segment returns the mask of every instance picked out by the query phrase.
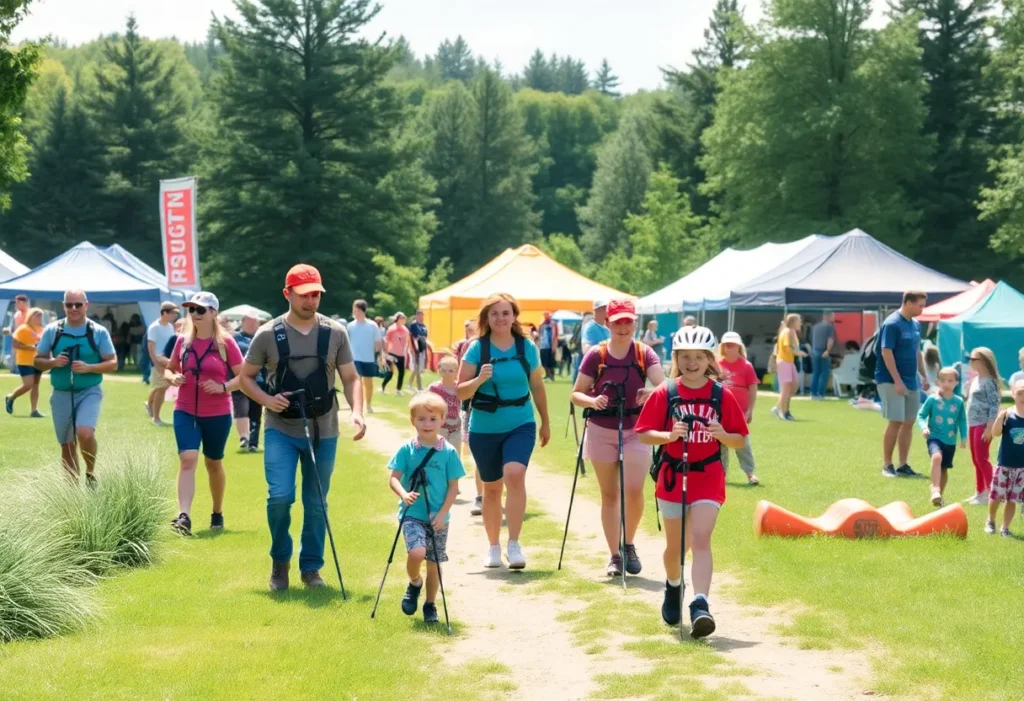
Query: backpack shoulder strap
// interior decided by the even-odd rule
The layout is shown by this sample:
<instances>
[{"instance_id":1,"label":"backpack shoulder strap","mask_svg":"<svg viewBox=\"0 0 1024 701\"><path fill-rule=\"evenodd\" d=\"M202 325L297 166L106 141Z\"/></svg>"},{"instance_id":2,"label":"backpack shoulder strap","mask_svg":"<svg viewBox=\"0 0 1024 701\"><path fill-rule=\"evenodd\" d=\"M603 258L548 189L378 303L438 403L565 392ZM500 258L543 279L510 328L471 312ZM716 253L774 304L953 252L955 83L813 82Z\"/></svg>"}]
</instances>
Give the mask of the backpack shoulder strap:
<instances>
[{"instance_id":1,"label":"backpack shoulder strap","mask_svg":"<svg viewBox=\"0 0 1024 701\"><path fill-rule=\"evenodd\" d=\"M599 354L599 361L597 373L594 379L594 386L597 386L607 367L607 353L608 341L601 341L597 347Z\"/></svg>"},{"instance_id":2,"label":"backpack shoulder strap","mask_svg":"<svg viewBox=\"0 0 1024 701\"><path fill-rule=\"evenodd\" d=\"M65 319L61 319L56 322L56 329L54 337L52 344L52 349L56 349L57 344L65 332Z\"/></svg>"},{"instance_id":3,"label":"backpack shoulder strap","mask_svg":"<svg viewBox=\"0 0 1024 701\"><path fill-rule=\"evenodd\" d=\"M668 425L671 420L674 405L679 403L680 399L678 389L677 379L669 378L667 382L666 390L667 388L666 415L665 424Z\"/></svg>"},{"instance_id":4,"label":"backpack shoulder strap","mask_svg":"<svg viewBox=\"0 0 1024 701\"><path fill-rule=\"evenodd\" d=\"M321 322L318 329L317 354L323 364L326 366L330 343L332 329L329 324Z\"/></svg>"},{"instance_id":5,"label":"backpack shoulder strap","mask_svg":"<svg viewBox=\"0 0 1024 701\"><path fill-rule=\"evenodd\" d=\"M634 341L634 358L637 366L641 372L641 378L645 381L647 376L646 357L646 347L641 341Z\"/></svg>"},{"instance_id":6,"label":"backpack shoulder strap","mask_svg":"<svg viewBox=\"0 0 1024 701\"><path fill-rule=\"evenodd\" d=\"M529 362L526 356L526 343L525 338L516 336L515 345L517 357L524 370L527 377L529 379L531 372Z\"/></svg>"},{"instance_id":7,"label":"backpack shoulder strap","mask_svg":"<svg viewBox=\"0 0 1024 701\"><path fill-rule=\"evenodd\" d=\"M711 391L711 403L712 407L721 419L722 413L722 402L724 390L724 386L718 381L713 381Z\"/></svg>"},{"instance_id":8,"label":"backpack shoulder strap","mask_svg":"<svg viewBox=\"0 0 1024 701\"><path fill-rule=\"evenodd\" d=\"M481 366L491 362L491 344L489 336L482 336L478 339L480 346L480 359L477 365L477 375L479 375Z\"/></svg>"},{"instance_id":9,"label":"backpack shoulder strap","mask_svg":"<svg viewBox=\"0 0 1024 701\"><path fill-rule=\"evenodd\" d=\"M274 338L278 353L278 366L285 365L290 357L290 350L287 337L287 332L284 323L279 321L273 327Z\"/></svg>"},{"instance_id":10,"label":"backpack shoulder strap","mask_svg":"<svg viewBox=\"0 0 1024 701\"><path fill-rule=\"evenodd\" d=\"M88 319L86 321L85 336L88 343L92 349L97 355L101 355L97 344L95 340L95 323Z\"/></svg>"}]
</instances>

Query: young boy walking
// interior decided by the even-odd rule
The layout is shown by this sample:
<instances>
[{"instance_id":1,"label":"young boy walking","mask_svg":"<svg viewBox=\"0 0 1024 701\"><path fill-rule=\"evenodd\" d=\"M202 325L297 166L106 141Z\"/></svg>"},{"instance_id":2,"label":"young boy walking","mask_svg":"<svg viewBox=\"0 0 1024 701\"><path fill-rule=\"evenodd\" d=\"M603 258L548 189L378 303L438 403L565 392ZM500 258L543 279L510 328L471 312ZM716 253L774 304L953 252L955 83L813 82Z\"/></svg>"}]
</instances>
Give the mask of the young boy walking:
<instances>
[{"instance_id":1,"label":"young boy walking","mask_svg":"<svg viewBox=\"0 0 1024 701\"><path fill-rule=\"evenodd\" d=\"M427 560L426 597L423 609L424 622L431 624L439 621L435 602L440 580L438 565L448 560L446 552L449 513L459 492L457 480L466 475L456 449L440 435L447 412L447 403L435 393L426 392L417 395L409 402L410 420L417 433L416 438L401 446L389 463L391 488L400 498L398 517L406 516L402 530L407 549L407 570L410 582L401 603L402 612L410 616L416 613L423 584L421 576L422 562ZM423 478L416 476L422 470Z\"/></svg>"},{"instance_id":2,"label":"young boy walking","mask_svg":"<svg viewBox=\"0 0 1024 701\"><path fill-rule=\"evenodd\" d=\"M953 468L958 432L960 437L960 448L965 449L968 434L965 404L964 400L955 393L959 378L957 371L949 366L940 370L937 377L939 394L928 396L918 415L918 424L926 441L931 461L931 500L933 505L938 507L943 505L943 497L948 478L948 470Z\"/></svg>"}]
</instances>

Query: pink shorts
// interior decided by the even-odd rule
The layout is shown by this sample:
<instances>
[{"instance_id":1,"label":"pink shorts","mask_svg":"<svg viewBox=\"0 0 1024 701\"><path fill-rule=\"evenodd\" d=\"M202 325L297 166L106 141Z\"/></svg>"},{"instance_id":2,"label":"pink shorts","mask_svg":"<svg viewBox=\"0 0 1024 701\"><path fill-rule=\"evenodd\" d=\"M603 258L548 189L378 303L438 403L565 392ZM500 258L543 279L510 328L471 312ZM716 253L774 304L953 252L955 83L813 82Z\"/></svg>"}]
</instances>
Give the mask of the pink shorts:
<instances>
[{"instance_id":1,"label":"pink shorts","mask_svg":"<svg viewBox=\"0 0 1024 701\"><path fill-rule=\"evenodd\" d=\"M796 382L798 379L798 375L796 366L794 362L778 361L777 364L777 376L780 383L785 383Z\"/></svg>"},{"instance_id":2,"label":"pink shorts","mask_svg":"<svg viewBox=\"0 0 1024 701\"><path fill-rule=\"evenodd\" d=\"M588 424L584 441L583 457L589 460L604 463L617 463L619 458L618 447L618 428L610 429L592 424ZM631 453L650 454L651 447L641 443L637 434L632 429L623 429L623 454Z\"/></svg>"},{"instance_id":3,"label":"pink shorts","mask_svg":"<svg viewBox=\"0 0 1024 701\"><path fill-rule=\"evenodd\" d=\"M989 496L990 501L1024 503L1024 468L1008 468L997 466L994 475Z\"/></svg>"}]
</instances>

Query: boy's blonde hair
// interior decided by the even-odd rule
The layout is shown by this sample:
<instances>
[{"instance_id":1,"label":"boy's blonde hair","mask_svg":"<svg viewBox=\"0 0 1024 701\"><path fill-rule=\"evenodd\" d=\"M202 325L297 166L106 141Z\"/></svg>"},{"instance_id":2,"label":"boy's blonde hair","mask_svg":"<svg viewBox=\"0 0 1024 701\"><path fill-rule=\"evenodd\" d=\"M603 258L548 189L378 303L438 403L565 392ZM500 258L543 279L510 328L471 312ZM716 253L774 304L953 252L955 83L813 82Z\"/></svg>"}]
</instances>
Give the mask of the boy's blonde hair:
<instances>
[{"instance_id":1,"label":"boy's blonde hair","mask_svg":"<svg viewBox=\"0 0 1024 701\"><path fill-rule=\"evenodd\" d=\"M937 375L937 379L941 380L948 377L953 379L959 382L959 373L955 368L951 367L943 367L938 371Z\"/></svg>"},{"instance_id":2,"label":"boy's blonde hair","mask_svg":"<svg viewBox=\"0 0 1024 701\"><path fill-rule=\"evenodd\" d=\"M438 364L438 369L452 369L457 371L459 366L459 361L454 355L446 355L441 358Z\"/></svg>"},{"instance_id":3,"label":"boy's blonde hair","mask_svg":"<svg viewBox=\"0 0 1024 701\"><path fill-rule=\"evenodd\" d=\"M413 397L409 404L409 408L410 420L415 417L417 410L423 409L430 413L435 413L440 415L443 420L447 414L447 403L438 395L433 392L421 392Z\"/></svg>"},{"instance_id":4,"label":"boy's blonde hair","mask_svg":"<svg viewBox=\"0 0 1024 701\"><path fill-rule=\"evenodd\" d=\"M717 363L714 353L708 350L704 350L709 364L704 376L715 381L721 380L721 371ZM686 351L682 350L677 350L672 352L671 365L668 375L669 378L674 379L681 376L679 357Z\"/></svg>"}]
</instances>

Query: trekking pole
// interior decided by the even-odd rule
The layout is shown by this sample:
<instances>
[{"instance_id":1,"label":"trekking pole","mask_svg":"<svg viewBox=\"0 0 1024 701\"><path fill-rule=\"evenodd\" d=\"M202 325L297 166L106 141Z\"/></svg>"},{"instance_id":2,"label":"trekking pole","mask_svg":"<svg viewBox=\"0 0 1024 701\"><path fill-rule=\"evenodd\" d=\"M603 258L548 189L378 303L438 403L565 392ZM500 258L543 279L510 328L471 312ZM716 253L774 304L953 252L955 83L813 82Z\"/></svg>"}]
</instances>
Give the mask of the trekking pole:
<instances>
[{"instance_id":1,"label":"trekking pole","mask_svg":"<svg viewBox=\"0 0 1024 701\"><path fill-rule=\"evenodd\" d=\"M70 347L66 352L69 362L68 366L70 377L71 422L71 437L72 451L77 450L77 409L75 401L75 373L72 364L77 358L78 345Z\"/></svg>"},{"instance_id":2,"label":"trekking pole","mask_svg":"<svg viewBox=\"0 0 1024 701\"><path fill-rule=\"evenodd\" d=\"M684 642L685 636L683 626L686 582L685 577L686 531L687 503L687 485L689 468L688 459L688 448L689 434L693 426L692 420L686 421L691 417L680 417L680 420L687 422L687 432L682 441L683 452L681 469L682 475L682 509L680 567L680 619L679 626L680 640Z\"/></svg>"},{"instance_id":3,"label":"trekking pole","mask_svg":"<svg viewBox=\"0 0 1024 701\"><path fill-rule=\"evenodd\" d=\"M616 393L616 400L618 404L618 448L620 495L620 536L619 543L621 572L623 589L627 589L626 580L626 527L625 486L623 434L624 409L625 401L625 385L615 385Z\"/></svg>"},{"instance_id":4,"label":"trekking pole","mask_svg":"<svg viewBox=\"0 0 1024 701\"><path fill-rule=\"evenodd\" d=\"M656 520L658 531L661 532L662 530L660 518L660 507L655 493L655 498ZM652 464L658 460L657 449L656 447L652 447Z\"/></svg>"},{"instance_id":5,"label":"trekking pole","mask_svg":"<svg viewBox=\"0 0 1024 701\"><path fill-rule=\"evenodd\" d=\"M450 636L452 633L452 629L450 623L443 583L442 570L439 553L437 546L436 533L432 522L430 522L430 509L428 491L428 485L425 472L425 467L421 466L419 470L419 481L422 486L422 495L425 501L428 523L428 528L430 533L438 574L439 586L441 594L447 630ZM428 562L428 577L429 575L429 560Z\"/></svg>"},{"instance_id":6,"label":"trekking pole","mask_svg":"<svg viewBox=\"0 0 1024 701\"><path fill-rule=\"evenodd\" d=\"M378 590L375 603L371 615L371 619L374 619L378 607L382 592L389 569L393 561L393 557L396 549L398 540L407 517L409 507L406 507L403 511L387 561L383 576ZM411 485L413 491L415 492L414 485Z\"/></svg>"},{"instance_id":7,"label":"trekking pole","mask_svg":"<svg viewBox=\"0 0 1024 701\"><path fill-rule=\"evenodd\" d=\"M570 401L570 406L569 417L571 421L573 429L575 442L579 449L581 442L581 437L578 431L578 427L576 422L575 405ZM579 467L581 474L586 475L585 464L581 463L580 462ZM569 419L567 419L566 434L567 438Z\"/></svg>"},{"instance_id":8,"label":"trekking pole","mask_svg":"<svg viewBox=\"0 0 1024 701\"><path fill-rule=\"evenodd\" d=\"M313 442L310 434L308 418L306 414L305 403L305 389L300 389L290 393L290 397L298 397L300 413L303 423L304 431L310 453L314 475L326 528L338 577L343 600L347 600L333 534L328 517L325 497L318 470Z\"/></svg>"},{"instance_id":9,"label":"trekking pole","mask_svg":"<svg viewBox=\"0 0 1024 701\"><path fill-rule=\"evenodd\" d=\"M578 480L580 474L583 461L582 454L588 422L588 414L584 410L584 423L582 435L578 448L576 467L569 505L560 553L558 565L558 569L561 570L562 564L573 503Z\"/></svg>"}]
</instances>

